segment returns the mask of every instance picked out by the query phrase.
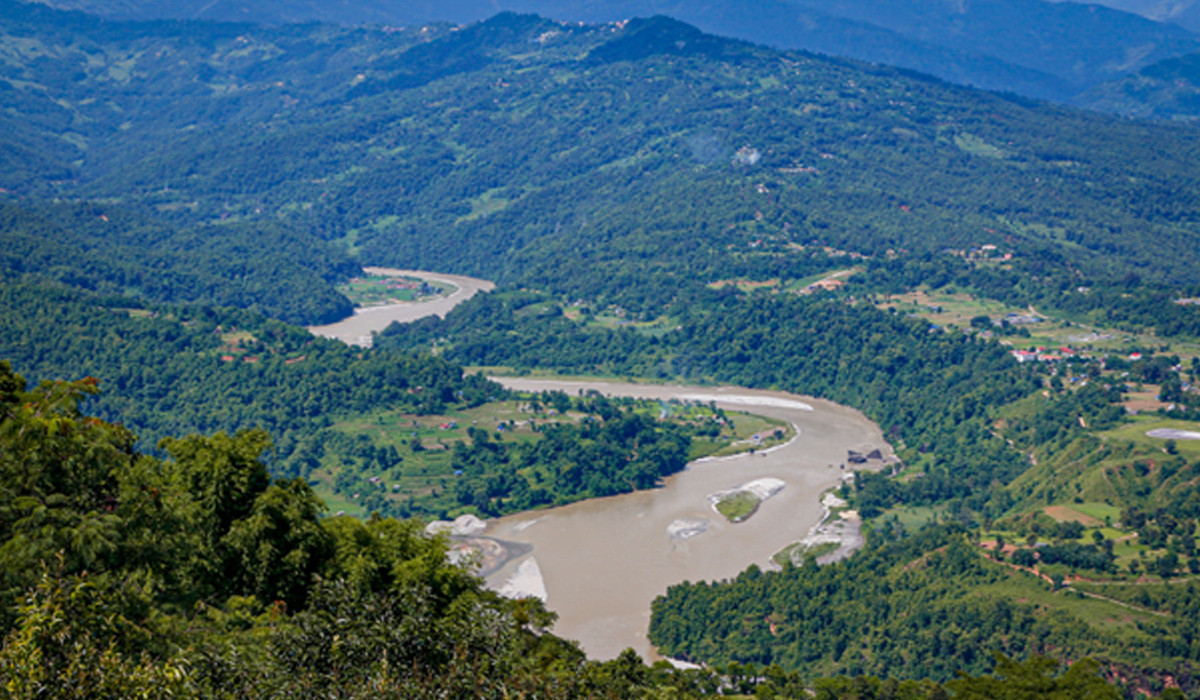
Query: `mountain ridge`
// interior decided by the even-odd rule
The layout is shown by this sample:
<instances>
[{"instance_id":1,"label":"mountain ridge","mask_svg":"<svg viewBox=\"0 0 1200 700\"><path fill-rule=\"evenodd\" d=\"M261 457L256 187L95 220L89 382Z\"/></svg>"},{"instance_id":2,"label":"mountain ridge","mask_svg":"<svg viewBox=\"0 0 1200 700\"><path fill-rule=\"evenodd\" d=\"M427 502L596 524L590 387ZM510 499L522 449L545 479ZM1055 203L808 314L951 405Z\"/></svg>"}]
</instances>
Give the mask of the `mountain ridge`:
<instances>
[{"instance_id":1,"label":"mountain ridge","mask_svg":"<svg viewBox=\"0 0 1200 700\"><path fill-rule=\"evenodd\" d=\"M301 2L277 3L269 11L259 4L240 2L165 4L156 0L131 0L116 5L88 0L40 0L55 7L87 10L122 19L198 18L279 23L319 21L349 24L418 24L479 21L501 10L530 12L569 21L608 22L660 14L670 15L708 32L788 49L801 49L897 65L934 74L950 81L1062 101L1108 78L1131 72L1154 61L1200 48L1200 38L1174 25L1159 24L1142 16L1101 7L1022 0L1017 3L986 0L958 4L908 5L862 0L831 5L810 0L769 0L751 5L730 0L699 5L673 0L554 1L542 0L463 0L437 4L335 3L331 5Z\"/></svg>"}]
</instances>

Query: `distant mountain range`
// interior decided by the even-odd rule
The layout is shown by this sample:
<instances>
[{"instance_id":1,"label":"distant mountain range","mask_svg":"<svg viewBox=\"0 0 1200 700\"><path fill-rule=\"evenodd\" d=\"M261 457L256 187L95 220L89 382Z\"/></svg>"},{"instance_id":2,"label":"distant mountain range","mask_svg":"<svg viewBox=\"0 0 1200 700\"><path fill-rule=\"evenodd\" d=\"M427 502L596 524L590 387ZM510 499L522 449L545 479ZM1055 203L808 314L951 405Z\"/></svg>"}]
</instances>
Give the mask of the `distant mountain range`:
<instances>
[{"instance_id":1,"label":"distant mountain range","mask_svg":"<svg viewBox=\"0 0 1200 700\"><path fill-rule=\"evenodd\" d=\"M1075 99L1075 104L1092 109L1114 113L1129 117L1193 122L1200 118L1200 52L1168 59L1147 67L1135 74L1094 87Z\"/></svg>"},{"instance_id":2,"label":"distant mountain range","mask_svg":"<svg viewBox=\"0 0 1200 700\"><path fill-rule=\"evenodd\" d=\"M1138 14L1156 21L1175 23L1194 32L1200 32L1200 0L1096 0L1095 4L1101 5L1126 12ZM1053 2L1060 2L1064 0L1049 0Z\"/></svg>"},{"instance_id":3,"label":"distant mountain range","mask_svg":"<svg viewBox=\"0 0 1200 700\"><path fill-rule=\"evenodd\" d=\"M801 49L917 70L957 83L1067 103L1105 82L1121 80L1156 62L1200 50L1200 38L1178 25L1155 21L1142 14L1182 23L1195 9L1193 1L1116 0L1130 12L1094 5L1023 0L768 0L750 3L739 0L716 0L700 3L683 0L363 0L276 0L41 0L59 9L77 9L115 19L204 19L275 24L316 21L343 24L381 24L408 25L444 22L461 23L484 19L502 10L529 12L567 21L604 22L662 14L685 21L708 32L786 49Z\"/></svg>"}]
</instances>

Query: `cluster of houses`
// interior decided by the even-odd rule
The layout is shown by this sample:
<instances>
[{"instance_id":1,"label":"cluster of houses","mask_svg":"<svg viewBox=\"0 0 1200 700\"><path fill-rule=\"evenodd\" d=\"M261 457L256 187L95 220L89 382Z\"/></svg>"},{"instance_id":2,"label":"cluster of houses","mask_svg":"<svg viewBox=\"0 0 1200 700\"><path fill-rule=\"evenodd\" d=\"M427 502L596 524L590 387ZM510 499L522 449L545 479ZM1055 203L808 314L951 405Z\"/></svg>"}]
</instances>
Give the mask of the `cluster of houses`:
<instances>
[{"instance_id":1,"label":"cluster of houses","mask_svg":"<svg viewBox=\"0 0 1200 700\"><path fill-rule=\"evenodd\" d=\"M1012 325L1028 325L1043 322L1044 319L1034 314L1023 314L1014 312L1010 312L1005 315L1001 321L1001 323L1005 321Z\"/></svg>"},{"instance_id":2,"label":"cluster of houses","mask_svg":"<svg viewBox=\"0 0 1200 700\"><path fill-rule=\"evenodd\" d=\"M1049 349L1044 346L1039 346L1034 350L1012 350L1011 354L1020 363L1033 361L1042 362L1055 362L1086 357L1081 353L1066 346ZM1126 358L1131 361L1137 361L1143 359L1143 354L1139 352L1131 352Z\"/></svg>"},{"instance_id":3,"label":"cluster of houses","mask_svg":"<svg viewBox=\"0 0 1200 700\"><path fill-rule=\"evenodd\" d=\"M1042 345L1033 350L1014 350L1010 352L1016 360L1021 363L1033 361L1042 362L1057 362L1077 357L1077 352L1068 347L1064 346L1055 349L1048 349Z\"/></svg>"},{"instance_id":4,"label":"cluster of houses","mask_svg":"<svg viewBox=\"0 0 1200 700\"><path fill-rule=\"evenodd\" d=\"M848 450L847 462L854 464L863 464L870 460L883 460L883 455L879 449L875 449L865 455L859 452L852 450Z\"/></svg>"},{"instance_id":5,"label":"cluster of houses","mask_svg":"<svg viewBox=\"0 0 1200 700\"><path fill-rule=\"evenodd\" d=\"M995 259L1005 261L1010 261L1013 257L1012 253L1006 253L1000 254L996 245L992 244L984 244L964 249L943 249L944 253L971 260Z\"/></svg>"}]
</instances>

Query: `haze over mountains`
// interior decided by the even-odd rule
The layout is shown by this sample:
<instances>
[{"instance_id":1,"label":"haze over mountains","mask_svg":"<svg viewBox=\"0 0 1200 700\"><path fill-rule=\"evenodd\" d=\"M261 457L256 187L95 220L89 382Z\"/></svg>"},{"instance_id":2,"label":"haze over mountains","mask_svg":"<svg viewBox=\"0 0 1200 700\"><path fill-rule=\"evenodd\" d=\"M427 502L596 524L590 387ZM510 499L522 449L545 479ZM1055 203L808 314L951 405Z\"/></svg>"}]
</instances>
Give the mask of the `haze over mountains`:
<instances>
[{"instance_id":1,"label":"haze over mountains","mask_svg":"<svg viewBox=\"0 0 1200 700\"><path fill-rule=\"evenodd\" d=\"M1174 23L1193 31L1200 31L1200 3L1195 0L1099 0L1095 4L1101 5L1126 12L1138 14L1154 20ZM1057 2L1067 0L1051 0Z\"/></svg>"},{"instance_id":2,"label":"haze over mountains","mask_svg":"<svg viewBox=\"0 0 1200 700\"><path fill-rule=\"evenodd\" d=\"M953 82L1064 102L1097 85L1129 75L1158 61L1200 49L1200 38L1177 25L1156 22L1142 16L1100 6L1025 0L973 0L969 2L896 2L880 0L767 0L750 3L733 0L699 3L676 0L452 0L440 3L383 1L314 3L294 0L266 3L244 0L165 2L161 0L125 0L118 2L91 0L45 0L55 7L83 10L118 19L187 18L274 23L316 21L349 24L373 23L402 25L480 21L502 10L536 13L565 21L605 22L663 13L709 32L783 48L808 50L919 70Z\"/></svg>"}]
</instances>

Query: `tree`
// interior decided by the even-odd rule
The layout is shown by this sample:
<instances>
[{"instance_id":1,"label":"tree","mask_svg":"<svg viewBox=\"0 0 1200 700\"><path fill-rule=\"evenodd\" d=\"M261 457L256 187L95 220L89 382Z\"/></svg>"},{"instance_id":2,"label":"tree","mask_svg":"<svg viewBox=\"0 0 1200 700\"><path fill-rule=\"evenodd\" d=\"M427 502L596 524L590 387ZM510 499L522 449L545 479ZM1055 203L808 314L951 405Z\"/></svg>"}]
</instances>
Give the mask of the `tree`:
<instances>
[{"instance_id":1,"label":"tree","mask_svg":"<svg viewBox=\"0 0 1200 700\"><path fill-rule=\"evenodd\" d=\"M301 609L314 576L323 569L333 550L332 536L319 524L318 517L325 506L302 480L295 479L274 483L259 495L247 517L234 523L223 541L237 561L236 571L240 574L238 581L232 583L233 590L252 593L265 602L282 601L291 609Z\"/></svg>"},{"instance_id":2,"label":"tree","mask_svg":"<svg viewBox=\"0 0 1200 700\"><path fill-rule=\"evenodd\" d=\"M1154 561L1154 572L1164 579L1172 577L1179 565L1178 555L1173 552L1168 552Z\"/></svg>"},{"instance_id":3,"label":"tree","mask_svg":"<svg viewBox=\"0 0 1200 700\"><path fill-rule=\"evenodd\" d=\"M180 439L164 439L159 445L173 460L167 465L168 479L180 502L176 506L188 527L193 544L192 555L182 563L194 588L193 595L200 597L213 593L227 594L238 591L245 578L241 572L243 552L237 549L248 545L249 535L244 532L232 540L226 539L237 522L249 516L258 498L269 487L270 477L260 458L271 446L266 431L255 429L240 432L234 436L221 433L208 437L193 435Z\"/></svg>"},{"instance_id":4,"label":"tree","mask_svg":"<svg viewBox=\"0 0 1200 700\"><path fill-rule=\"evenodd\" d=\"M186 662L176 657L156 658L149 653L136 651L143 645L146 632L126 619L120 595L108 583L83 576L64 576L60 565L53 575L47 570L19 608L16 626L9 633L0 652L0 678L5 679L4 697L14 700L31 700L48 697L70 699L132 697L163 700L191 695Z\"/></svg>"},{"instance_id":5,"label":"tree","mask_svg":"<svg viewBox=\"0 0 1200 700\"><path fill-rule=\"evenodd\" d=\"M1058 674L1059 662L1040 655L1033 655L1023 663L997 653L993 674L976 677L963 676L945 684L958 700L1017 700L1047 698L1058 700L1119 700L1122 696L1116 688L1104 681L1099 663L1087 657L1074 663L1064 672Z\"/></svg>"}]
</instances>

